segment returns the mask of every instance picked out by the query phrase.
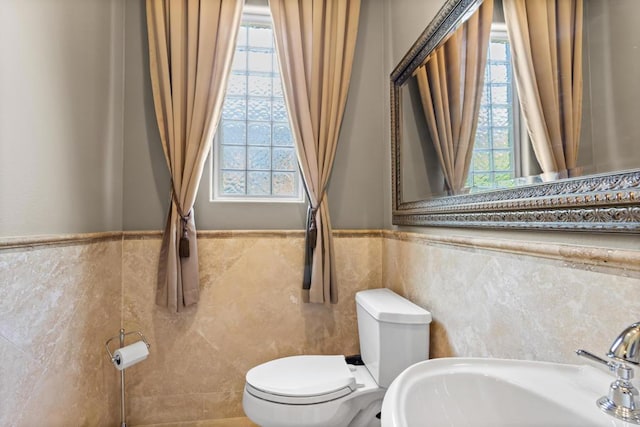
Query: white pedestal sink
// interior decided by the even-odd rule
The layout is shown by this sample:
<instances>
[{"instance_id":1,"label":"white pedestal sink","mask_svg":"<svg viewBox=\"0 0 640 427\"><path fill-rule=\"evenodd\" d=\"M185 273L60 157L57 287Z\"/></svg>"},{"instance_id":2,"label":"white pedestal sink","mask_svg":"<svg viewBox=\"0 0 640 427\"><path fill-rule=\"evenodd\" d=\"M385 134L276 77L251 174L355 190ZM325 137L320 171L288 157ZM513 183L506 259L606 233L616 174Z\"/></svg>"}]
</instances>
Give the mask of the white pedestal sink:
<instances>
[{"instance_id":1,"label":"white pedestal sink","mask_svg":"<svg viewBox=\"0 0 640 427\"><path fill-rule=\"evenodd\" d=\"M382 408L382 427L522 427L526 426L565 427L590 427L594 426L629 427L636 425L626 423L604 413L596 405L596 400L607 393L614 376L593 367L584 365L569 365L530 361L472 358L442 358L418 363L408 368L396 378L386 393Z\"/></svg>"}]
</instances>

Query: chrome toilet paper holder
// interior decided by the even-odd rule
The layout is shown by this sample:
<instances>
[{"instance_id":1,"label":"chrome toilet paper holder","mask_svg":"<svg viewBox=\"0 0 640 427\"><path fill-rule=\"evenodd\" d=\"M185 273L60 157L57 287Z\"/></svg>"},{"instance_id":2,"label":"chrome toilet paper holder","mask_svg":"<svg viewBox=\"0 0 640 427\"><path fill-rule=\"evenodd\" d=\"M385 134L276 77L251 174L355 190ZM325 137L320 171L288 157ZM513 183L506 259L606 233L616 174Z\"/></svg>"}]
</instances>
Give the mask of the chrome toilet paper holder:
<instances>
[{"instance_id":1,"label":"chrome toilet paper holder","mask_svg":"<svg viewBox=\"0 0 640 427\"><path fill-rule=\"evenodd\" d=\"M106 349L112 363L116 363L116 358L110 349L109 344L114 340L118 339L120 347L121 349L124 345L124 340L126 336L137 334L146 345L148 349L150 349L150 345L145 336L139 331L133 331L125 333L125 329L121 329L119 335L111 337L106 341L105 346Z\"/></svg>"},{"instance_id":2,"label":"chrome toilet paper holder","mask_svg":"<svg viewBox=\"0 0 640 427\"><path fill-rule=\"evenodd\" d=\"M119 341L120 348L124 347L125 338L126 336L135 334L139 336L146 345L148 350L150 349L150 345L145 336L139 331L134 331L125 333L125 330L122 328L117 336L112 337L107 340L105 344L106 349L112 363L116 365L117 359L111 351L109 345L113 340L118 339ZM120 379L121 389L120 393L121 401L121 422L120 427L127 427L126 420L125 397L125 369L120 370Z\"/></svg>"}]
</instances>

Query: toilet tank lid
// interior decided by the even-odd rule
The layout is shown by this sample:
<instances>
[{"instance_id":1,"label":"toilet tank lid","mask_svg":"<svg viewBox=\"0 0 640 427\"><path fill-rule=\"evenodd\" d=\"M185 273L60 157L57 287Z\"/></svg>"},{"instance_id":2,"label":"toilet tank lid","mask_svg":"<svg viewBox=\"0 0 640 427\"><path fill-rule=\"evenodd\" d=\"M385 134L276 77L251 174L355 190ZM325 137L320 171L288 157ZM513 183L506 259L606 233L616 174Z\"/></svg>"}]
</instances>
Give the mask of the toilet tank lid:
<instances>
[{"instance_id":1,"label":"toilet tank lid","mask_svg":"<svg viewBox=\"0 0 640 427\"><path fill-rule=\"evenodd\" d=\"M381 322L411 324L427 324L431 322L432 318L431 313L388 289L384 288L361 291L356 294L356 303L368 312L373 317Z\"/></svg>"}]
</instances>

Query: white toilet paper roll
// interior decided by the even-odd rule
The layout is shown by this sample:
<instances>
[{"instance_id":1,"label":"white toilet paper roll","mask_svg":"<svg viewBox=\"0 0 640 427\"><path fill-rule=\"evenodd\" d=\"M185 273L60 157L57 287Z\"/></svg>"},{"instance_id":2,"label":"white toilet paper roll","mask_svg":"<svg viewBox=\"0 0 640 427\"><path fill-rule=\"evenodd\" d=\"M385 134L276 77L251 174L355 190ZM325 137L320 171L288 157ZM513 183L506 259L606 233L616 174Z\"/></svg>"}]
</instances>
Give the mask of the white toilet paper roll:
<instances>
[{"instance_id":1,"label":"white toilet paper roll","mask_svg":"<svg viewBox=\"0 0 640 427\"><path fill-rule=\"evenodd\" d=\"M114 352L114 365L119 370L125 369L147 358L149 351L147 345L142 341L137 341L139 342L120 348Z\"/></svg>"}]
</instances>

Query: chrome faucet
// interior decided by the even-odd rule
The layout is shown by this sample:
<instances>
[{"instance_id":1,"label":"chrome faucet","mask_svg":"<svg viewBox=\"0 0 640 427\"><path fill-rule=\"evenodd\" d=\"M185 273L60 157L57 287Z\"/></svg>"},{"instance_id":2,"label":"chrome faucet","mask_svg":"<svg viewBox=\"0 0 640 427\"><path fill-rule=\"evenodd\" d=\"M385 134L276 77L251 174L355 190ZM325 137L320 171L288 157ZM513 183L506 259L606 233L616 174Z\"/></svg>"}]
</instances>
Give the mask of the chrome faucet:
<instances>
[{"instance_id":1,"label":"chrome faucet","mask_svg":"<svg viewBox=\"0 0 640 427\"><path fill-rule=\"evenodd\" d=\"M633 369L627 364L640 365L640 321L631 325L621 332L619 336L615 339L607 355L611 360L607 361L585 350L576 350L578 355L599 363L605 364L611 371L616 373L617 378L610 386L608 396L604 396L597 400L597 404L604 412L622 420L636 424L640 424L640 406L638 398L640 392L632 385Z\"/></svg>"},{"instance_id":2,"label":"chrome faucet","mask_svg":"<svg viewBox=\"0 0 640 427\"><path fill-rule=\"evenodd\" d=\"M637 322L626 328L616 339L612 345L607 356L623 362L628 362L636 365L640 364L640 322Z\"/></svg>"}]
</instances>

